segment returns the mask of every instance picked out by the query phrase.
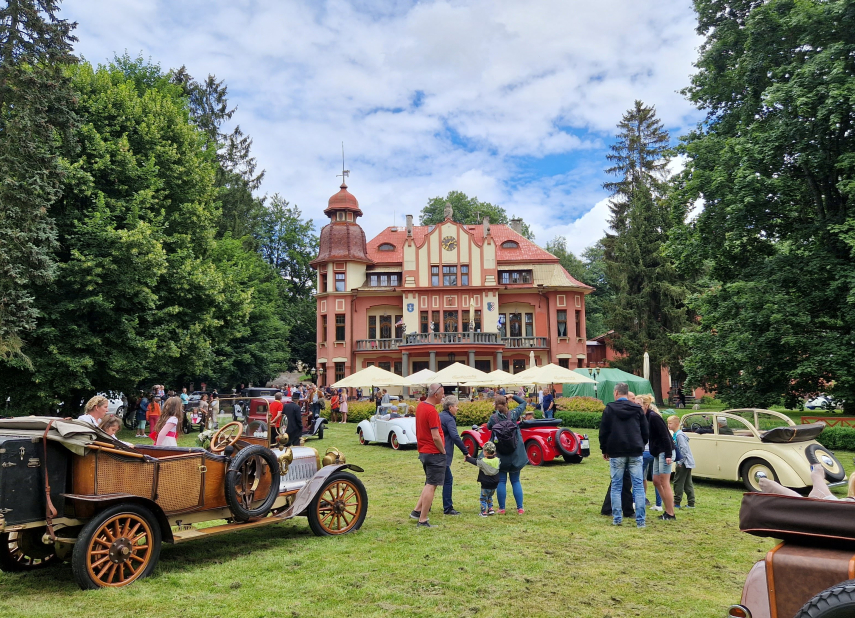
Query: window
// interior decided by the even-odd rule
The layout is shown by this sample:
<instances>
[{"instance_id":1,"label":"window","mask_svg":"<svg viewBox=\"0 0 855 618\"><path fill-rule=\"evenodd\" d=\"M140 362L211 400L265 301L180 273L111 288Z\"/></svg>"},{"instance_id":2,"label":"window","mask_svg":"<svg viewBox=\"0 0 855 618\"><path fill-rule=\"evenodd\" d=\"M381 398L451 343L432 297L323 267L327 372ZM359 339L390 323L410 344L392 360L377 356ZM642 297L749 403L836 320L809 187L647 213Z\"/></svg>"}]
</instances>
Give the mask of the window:
<instances>
[{"instance_id":1,"label":"window","mask_svg":"<svg viewBox=\"0 0 855 618\"><path fill-rule=\"evenodd\" d=\"M457 266L443 266L443 286L457 286Z\"/></svg>"},{"instance_id":2,"label":"window","mask_svg":"<svg viewBox=\"0 0 855 618\"><path fill-rule=\"evenodd\" d=\"M499 274L500 283L505 285L522 284L528 284L532 283L533 279L531 270L521 270L517 271L500 271Z\"/></svg>"},{"instance_id":3,"label":"window","mask_svg":"<svg viewBox=\"0 0 855 618\"><path fill-rule=\"evenodd\" d=\"M381 251L394 251L396 246L390 243L383 243L378 246L378 250Z\"/></svg>"},{"instance_id":4,"label":"window","mask_svg":"<svg viewBox=\"0 0 855 618\"><path fill-rule=\"evenodd\" d=\"M431 266L431 287L439 287L439 266Z\"/></svg>"},{"instance_id":5,"label":"window","mask_svg":"<svg viewBox=\"0 0 855 618\"><path fill-rule=\"evenodd\" d=\"M368 285L371 287L396 287L400 285L401 277L400 273L370 273L368 279Z\"/></svg>"},{"instance_id":6,"label":"window","mask_svg":"<svg viewBox=\"0 0 855 618\"><path fill-rule=\"evenodd\" d=\"M533 317L533 313L525 313L525 337L534 337Z\"/></svg>"},{"instance_id":7,"label":"window","mask_svg":"<svg viewBox=\"0 0 855 618\"><path fill-rule=\"evenodd\" d=\"M402 362L400 361L395 361L394 363L394 367L393 372L399 376L403 375L402 370Z\"/></svg>"},{"instance_id":8,"label":"window","mask_svg":"<svg viewBox=\"0 0 855 618\"><path fill-rule=\"evenodd\" d=\"M569 369L569 360L571 359L565 358L562 358L558 359L559 366L566 369Z\"/></svg>"},{"instance_id":9,"label":"window","mask_svg":"<svg viewBox=\"0 0 855 618\"><path fill-rule=\"evenodd\" d=\"M403 315L395 315L395 337L401 339L399 338L403 338L405 326L402 321Z\"/></svg>"},{"instance_id":10,"label":"window","mask_svg":"<svg viewBox=\"0 0 855 618\"><path fill-rule=\"evenodd\" d=\"M353 218L353 213L349 212L347 214L347 221L351 221L351 223L354 219Z\"/></svg>"},{"instance_id":11,"label":"window","mask_svg":"<svg viewBox=\"0 0 855 618\"><path fill-rule=\"evenodd\" d=\"M327 274L323 273L325 274L321 274L320 281L320 292L326 292L328 291L328 287L327 282L328 282L328 278Z\"/></svg>"},{"instance_id":12,"label":"window","mask_svg":"<svg viewBox=\"0 0 855 618\"><path fill-rule=\"evenodd\" d=\"M368 321L368 339L377 339L377 320L376 316L369 316Z\"/></svg>"},{"instance_id":13,"label":"window","mask_svg":"<svg viewBox=\"0 0 855 618\"><path fill-rule=\"evenodd\" d=\"M433 311L432 314L433 328L433 332L440 332L440 311Z\"/></svg>"},{"instance_id":14,"label":"window","mask_svg":"<svg viewBox=\"0 0 855 618\"><path fill-rule=\"evenodd\" d=\"M336 220L339 221L343 221L345 220L345 216L344 212L337 212L336 215Z\"/></svg>"},{"instance_id":15,"label":"window","mask_svg":"<svg viewBox=\"0 0 855 618\"><path fill-rule=\"evenodd\" d=\"M504 360L503 358L502 365L502 370L506 372L506 373L510 373L510 361L508 360Z\"/></svg>"},{"instance_id":16,"label":"window","mask_svg":"<svg viewBox=\"0 0 855 618\"><path fill-rule=\"evenodd\" d=\"M469 286L469 265L461 265L460 269L461 275L461 286Z\"/></svg>"},{"instance_id":17,"label":"window","mask_svg":"<svg viewBox=\"0 0 855 618\"><path fill-rule=\"evenodd\" d=\"M321 335L321 341L326 342L328 339L328 327L327 316L323 314L322 318Z\"/></svg>"},{"instance_id":18,"label":"window","mask_svg":"<svg viewBox=\"0 0 855 618\"><path fill-rule=\"evenodd\" d=\"M576 336L580 338L582 337L581 324L581 311L577 310L575 313L575 320Z\"/></svg>"},{"instance_id":19,"label":"window","mask_svg":"<svg viewBox=\"0 0 855 618\"><path fill-rule=\"evenodd\" d=\"M346 277L345 273L335 273L335 291L340 292L345 292L345 277Z\"/></svg>"},{"instance_id":20,"label":"window","mask_svg":"<svg viewBox=\"0 0 855 618\"><path fill-rule=\"evenodd\" d=\"M429 361L412 361L412 373L414 374L424 369L429 369Z\"/></svg>"},{"instance_id":21,"label":"window","mask_svg":"<svg viewBox=\"0 0 855 618\"><path fill-rule=\"evenodd\" d=\"M518 313L513 313L509 315L510 337L522 337L522 326L521 322L522 318L522 314Z\"/></svg>"},{"instance_id":22,"label":"window","mask_svg":"<svg viewBox=\"0 0 855 618\"><path fill-rule=\"evenodd\" d=\"M341 362L335 362L335 381L343 380L345 376L345 363Z\"/></svg>"},{"instance_id":23,"label":"window","mask_svg":"<svg viewBox=\"0 0 855 618\"><path fill-rule=\"evenodd\" d=\"M474 315L474 319L475 325L474 327L476 332L480 332L482 327L481 324L481 310L475 310Z\"/></svg>"},{"instance_id":24,"label":"window","mask_svg":"<svg viewBox=\"0 0 855 618\"><path fill-rule=\"evenodd\" d=\"M335 319L336 323L336 341L345 341L346 336L345 331L345 315L341 314L337 314Z\"/></svg>"},{"instance_id":25,"label":"window","mask_svg":"<svg viewBox=\"0 0 855 618\"><path fill-rule=\"evenodd\" d=\"M580 358L578 359L577 360L577 367L580 368L584 367L584 359Z\"/></svg>"},{"instance_id":26,"label":"window","mask_svg":"<svg viewBox=\"0 0 855 618\"><path fill-rule=\"evenodd\" d=\"M399 280L400 278L398 274L390 274L390 286L395 287L399 286Z\"/></svg>"},{"instance_id":27,"label":"window","mask_svg":"<svg viewBox=\"0 0 855 618\"><path fill-rule=\"evenodd\" d=\"M526 361L522 359L514 359L513 362L513 373L516 374L521 372L526 369Z\"/></svg>"},{"instance_id":28,"label":"window","mask_svg":"<svg viewBox=\"0 0 855 618\"><path fill-rule=\"evenodd\" d=\"M380 324L380 339L388 339L392 338L392 319L391 315L381 315L379 320Z\"/></svg>"},{"instance_id":29,"label":"window","mask_svg":"<svg viewBox=\"0 0 855 618\"><path fill-rule=\"evenodd\" d=\"M567 310L558 310L557 313L557 321L558 337L567 337Z\"/></svg>"},{"instance_id":30,"label":"window","mask_svg":"<svg viewBox=\"0 0 855 618\"><path fill-rule=\"evenodd\" d=\"M383 287L388 287L389 283L389 278L387 274L381 274L380 277L380 286Z\"/></svg>"},{"instance_id":31,"label":"window","mask_svg":"<svg viewBox=\"0 0 855 618\"><path fill-rule=\"evenodd\" d=\"M501 337L503 338L507 337L507 329L506 314L502 313L499 316L499 325L498 329Z\"/></svg>"},{"instance_id":32,"label":"window","mask_svg":"<svg viewBox=\"0 0 855 618\"><path fill-rule=\"evenodd\" d=\"M379 279L377 274L371 274L369 280L369 286L374 287L378 286Z\"/></svg>"},{"instance_id":33,"label":"window","mask_svg":"<svg viewBox=\"0 0 855 618\"><path fill-rule=\"evenodd\" d=\"M426 311L420 311L420 333L429 333L429 313Z\"/></svg>"},{"instance_id":34,"label":"window","mask_svg":"<svg viewBox=\"0 0 855 618\"><path fill-rule=\"evenodd\" d=\"M519 248L519 244L515 241L510 240L502 243L502 248L509 249L514 249Z\"/></svg>"},{"instance_id":35,"label":"window","mask_svg":"<svg viewBox=\"0 0 855 618\"><path fill-rule=\"evenodd\" d=\"M444 311L444 332L458 332L458 311Z\"/></svg>"},{"instance_id":36,"label":"window","mask_svg":"<svg viewBox=\"0 0 855 618\"><path fill-rule=\"evenodd\" d=\"M387 371L391 371L391 362L378 362L378 367Z\"/></svg>"},{"instance_id":37,"label":"window","mask_svg":"<svg viewBox=\"0 0 855 618\"><path fill-rule=\"evenodd\" d=\"M491 360L475 360L475 368L480 371L487 373L492 372L491 364Z\"/></svg>"}]
</instances>

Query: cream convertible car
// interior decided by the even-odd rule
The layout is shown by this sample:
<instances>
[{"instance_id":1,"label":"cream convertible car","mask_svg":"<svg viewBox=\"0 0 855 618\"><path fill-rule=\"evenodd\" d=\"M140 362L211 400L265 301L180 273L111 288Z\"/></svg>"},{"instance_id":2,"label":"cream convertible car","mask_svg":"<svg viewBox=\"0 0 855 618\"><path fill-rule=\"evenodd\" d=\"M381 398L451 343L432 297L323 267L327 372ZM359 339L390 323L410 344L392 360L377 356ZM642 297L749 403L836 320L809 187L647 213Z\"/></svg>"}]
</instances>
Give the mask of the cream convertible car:
<instances>
[{"instance_id":1,"label":"cream convertible car","mask_svg":"<svg viewBox=\"0 0 855 618\"><path fill-rule=\"evenodd\" d=\"M797 425L786 415L771 410L748 408L713 413L697 412L682 416L682 429L689 436L691 450L696 463L692 476L728 480L742 479L748 491L760 491L759 480L765 477L790 488L800 488L812 485L810 470L811 465L822 465L828 485L842 485L846 479L844 469L835 455L815 440L825 427L822 423Z\"/></svg>"}]
</instances>

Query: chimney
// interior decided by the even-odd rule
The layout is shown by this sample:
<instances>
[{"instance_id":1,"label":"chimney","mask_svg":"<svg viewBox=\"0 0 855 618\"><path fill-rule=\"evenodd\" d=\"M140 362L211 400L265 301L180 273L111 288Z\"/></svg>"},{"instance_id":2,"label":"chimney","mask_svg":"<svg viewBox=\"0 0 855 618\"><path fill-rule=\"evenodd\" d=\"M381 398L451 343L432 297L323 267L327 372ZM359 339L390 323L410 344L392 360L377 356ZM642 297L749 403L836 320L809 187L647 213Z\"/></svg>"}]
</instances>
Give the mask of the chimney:
<instances>
[{"instance_id":1,"label":"chimney","mask_svg":"<svg viewBox=\"0 0 855 618\"><path fill-rule=\"evenodd\" d=\"M489 217L484 216L483 221L483 230L484 236L485 238L490 235L490 224Z\"/></svg>"},{"instance_id":2,"label":"chimney","mask_svg":"<svg viewBox=\"0 0 855 618\"><path fill-rule=\"evenodd\" d=\"M522 219L516 218L510 220L509 227L518 234L522 235Z\"/></svg>"},{"instance_id":3,"label":"chimney","mask_svg":"<svg viewBox=\"0 0 855 618\"><path fill-rule=\"evenodd\" d=\"M406 215L406 223L407 237L410 238L413 236L413 215Z\"/></svg>"}]
</instances>

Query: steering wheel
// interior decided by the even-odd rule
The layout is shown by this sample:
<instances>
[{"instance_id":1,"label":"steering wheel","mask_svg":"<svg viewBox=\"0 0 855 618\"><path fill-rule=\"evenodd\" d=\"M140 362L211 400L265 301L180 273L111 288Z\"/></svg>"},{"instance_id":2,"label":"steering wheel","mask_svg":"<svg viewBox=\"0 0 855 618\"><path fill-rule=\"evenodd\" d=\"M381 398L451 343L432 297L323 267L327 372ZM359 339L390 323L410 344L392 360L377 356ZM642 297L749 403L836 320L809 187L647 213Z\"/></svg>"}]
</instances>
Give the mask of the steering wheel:
<instances>
[{"instance_id":1,"label":"steering wheel","mask_svg":"<svg viewBox=\"0 0 855 618\"><path fill-rule=\"evenodd\" d=\"M243 424L237 421L233 421L228 423L221 428L212 436L210 446L211 451L215 453L222 453L226 448L235 444L243 433Z\"/></svg>"},{"instance_id":2,"label":"steering wheel","mask_svg":"<svg viewBox=\"0 0 855 618\"><path fill-rule=\"evenodd\" d=\"M691 428L692 432L697 432L700 428L701 430L701 426L699 423L695 422L694 421L691 425Z\"/></svg>"}]
</instances>

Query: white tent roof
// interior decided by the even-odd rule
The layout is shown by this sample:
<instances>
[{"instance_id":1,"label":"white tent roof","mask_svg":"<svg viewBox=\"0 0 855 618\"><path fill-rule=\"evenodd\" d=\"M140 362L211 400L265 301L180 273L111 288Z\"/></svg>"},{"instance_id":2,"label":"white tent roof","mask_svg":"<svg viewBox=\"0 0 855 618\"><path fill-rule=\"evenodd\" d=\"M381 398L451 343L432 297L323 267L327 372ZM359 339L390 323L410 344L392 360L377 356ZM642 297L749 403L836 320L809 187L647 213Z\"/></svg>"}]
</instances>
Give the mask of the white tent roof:
<instances>
[{"instance_id":1,"label":"white tent roof","mask_svg":"<svg viewBox=\"0 0 855 618\"><path fill-rule=\"evenodd\" d=\"M487 375L486 373L458 362L452 364L436 373L432 381L433 382L445 385L460 384L471 381L475 381L483 379Z\"/></svg>"},{"instance_id":2,"label":"white tent roof","mask_svg":"<svg viewBox=\"0 0 855 618\"><path fill-rule=\"evenodd\" d=\"M428 369L423 369L405 378L406 383L410 386L415 386L428 385L434 382L435 372Z\"/></svg>"},{"instance_id":3,"label":"white tent roof","mask_svg":"<svg viewBox=\"0 0 855 618\"><path fill-rule=\"evenodd\" d=\"M518 380L526 380L524 383L541 385L579 383L596 383L596 380L580 374L572 370L561 367L553 363L545 365L533 367L513 376Z\"/></svg>"},{"instance_id":4,"label":"white tent roof","mask_svg":"<svg viewBox=\"0 0 855 618\"><path fill-rule=\"evenodd\" d=\"M520 380L517 376L501 370L496 370L487 374L482 379L466 382L464 386L526 386L534 383L530 381Z\"/></svg>"},{"instance_id":5,"label":"white tent roof","mask_svg":"<svg viewBox=\"0 0 855 618\"><path fill-rule=\"evenodd\" d=\"M333 388L360 388L377 386L380 387L389 387L406 386L405 378L376 366L370 366L342 379L332 385Z\"/></svg>"}]
</instances>

